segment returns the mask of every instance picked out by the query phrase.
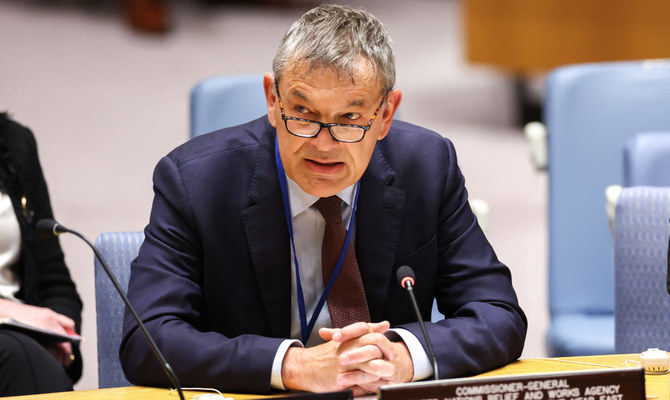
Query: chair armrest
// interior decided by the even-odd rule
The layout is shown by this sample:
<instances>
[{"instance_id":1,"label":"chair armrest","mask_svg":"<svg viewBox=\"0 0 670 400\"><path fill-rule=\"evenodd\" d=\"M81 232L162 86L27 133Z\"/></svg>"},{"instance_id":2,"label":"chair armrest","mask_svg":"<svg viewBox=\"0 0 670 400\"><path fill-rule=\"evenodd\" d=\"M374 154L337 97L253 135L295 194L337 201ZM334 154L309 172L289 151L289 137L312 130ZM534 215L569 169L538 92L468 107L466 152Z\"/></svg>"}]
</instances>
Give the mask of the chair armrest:
<instances>
[{"instance_id":1,"label":"chair armrest","mask_svg":"<svg viewBox=\"0 0 670 400\"><path fill-rule=\"evenodd\" d=\"M622 190L622 186L618 185L611 185L605 188L606 207L606 211L608 219L609 227L611 233L614 234L614 225L616 205Z\"/></svg>"},{"instance_id":2,"label":"chair armrest","mask_svg":"<svg viewBox=\"0 0 670 400\"><path fill-rule=\"evenodd\" d=\"M542 171L546 170L548 161L547 138L547 130L544 124L537 122L530 122L524 126L524 132L526 137L529 142L531 160L533 164L538 171Z\"/></svg>"}]
</instances>

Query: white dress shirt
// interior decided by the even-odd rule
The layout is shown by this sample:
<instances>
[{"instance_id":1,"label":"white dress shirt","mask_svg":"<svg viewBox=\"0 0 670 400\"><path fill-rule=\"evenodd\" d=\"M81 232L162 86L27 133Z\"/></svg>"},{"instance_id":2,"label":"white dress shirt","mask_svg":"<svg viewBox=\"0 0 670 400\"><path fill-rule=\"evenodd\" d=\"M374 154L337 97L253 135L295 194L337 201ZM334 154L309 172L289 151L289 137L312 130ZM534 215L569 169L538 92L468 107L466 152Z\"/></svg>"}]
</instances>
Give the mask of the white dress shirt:
<instances>
[{"instance_id":1,"label":"white dress shirt","mask_svg":"<svg viewBox=\"0 0 670 400\"><path fill-rule=\"evenodd\" d=\"M14 296L19 290L19 284L17 276L11 271L10 267L19 258L21 246L21 234L17 218L10 197L4 193L0 193L0 297L9 299L15 301L20 301Z\"/></svg>"},{"instance_id":2,"label":"white dress shirt","mask_svg":"<svg viewBox=\"0 0 670 400\"><path fill-rule=\"evenodd\" d=\"M320 199L303 191L298 184L287 177L295 249L299 266L300 279L305 303L307 322L311 318L318 301L324 290L321 265L321 255L322 242L325 229L325 220L313 204ZM425 351L416 337L409 331L402 329L392 329L403 340L408 347L414 364L414 381L426 378L432 374L432 366ZM290 346L303 346L299 339L287 339L280 345L274 360L271 381L272 387L283 390L284 386L281 377L281 367L286 352ZM301 338L300 316L298 309L296 276L293 250L291 250L292 293L291 298L291 338ZM324 342L318 334L318 330L323 327L333 327L326 301L319 315L306 345L310 347ZM356 184L346 188L336 195L343 201L342 212L343 223L348 230L353 206ZM352 242L354 239L355 230L352 234ZM388 336L398 339L392 334Z\"/></svg>"}]
</instances>

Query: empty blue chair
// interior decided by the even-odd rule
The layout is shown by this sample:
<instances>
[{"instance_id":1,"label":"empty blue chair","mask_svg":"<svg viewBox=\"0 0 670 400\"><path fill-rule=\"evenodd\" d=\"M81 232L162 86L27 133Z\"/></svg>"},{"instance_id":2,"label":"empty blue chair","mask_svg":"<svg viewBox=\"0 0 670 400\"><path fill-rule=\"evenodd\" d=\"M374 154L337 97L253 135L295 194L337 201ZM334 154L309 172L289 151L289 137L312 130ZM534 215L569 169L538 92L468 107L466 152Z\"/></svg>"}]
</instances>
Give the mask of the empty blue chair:
<instances>
[{"instance_id":1,"label":"empty blue chair","mask_svg":"<svg viewBox=\"0 0 670 400\"><path fill-rule=\"evenodd\" d=\"M668 265L668 244L670 232L670 187L654 187L636 186L624 188L617 201L614 226L615 268L615 313L616 329L615 340L617 353L638 353L650 348L670 349L670 298L666 286L666 280Z\"/></svg>"},{"instance_id":2,"label":"empty blue chair","mask_svg":"<svg viewBox=\"0 0 670 400\"><path fill-rule=\"evenodd\" d=\"M624 186L666 186L670 187L670 130L662 132L642 132L637 134L626 142L624 150Z\"/></svg>"},{"instance_id":3,"label":"empty blue chair","mask_svg":"<svg viewBox=\"0 0 670 400\"><path fill-rule=\"evenodd\" d=\"M548 132L549 216L549 294L550 324L547 339L550 356L565 356L612 353L614 349L614 270L613 249L602 195L608 185L623 184L622 152L625 141L635 133L642 131L670 129L670 62L624 62L575 65L559 68L549 73L545 90L545 121Z\"/></svg>"},{"instance_id":4,"label":"empty blue chair","mask_svg":"<svg viewBox=\"0 0 670 400\"><path fill-rule=\"evenodd\" d=\"M263 85L263 74L241 75L217 76L203 79L194 86L190 94L190 133L191 137L247 122L267 114L267 108Z\"/></svg>"},{"instance_id":5,"label":"empty blue chair","mask_svg":"<svg viewBox=\"0 0 670 400\"><path fill-rule=\"evenodd\" d=\"M119 350L122 333L122 326L125 309L125 304L102 267L96 258L95 263L95 283L98 360L98 376L100 388L127 386L131 385L126 378L122 370L119 359ZM99 235L95 244L108 264L112 272L124 290L127 290L130 273L130 263L137 255L140 246L144 239L144 234L140 232L110 232Z\"/></svg>"}]
</instances>

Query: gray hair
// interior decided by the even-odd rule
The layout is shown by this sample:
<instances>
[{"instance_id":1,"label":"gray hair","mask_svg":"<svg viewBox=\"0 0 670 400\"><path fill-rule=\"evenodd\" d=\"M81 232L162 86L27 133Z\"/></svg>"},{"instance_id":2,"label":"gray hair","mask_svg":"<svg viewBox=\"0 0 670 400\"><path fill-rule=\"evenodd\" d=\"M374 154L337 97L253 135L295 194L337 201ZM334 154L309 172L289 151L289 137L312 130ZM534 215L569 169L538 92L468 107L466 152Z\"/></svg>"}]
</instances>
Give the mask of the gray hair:
<instances>
[{"instance_id":1,"label":"gray hair","mask_svg":"<svg viewBox=\"0 0 670 400\"><path fill-rule=\"evenodd\" d=\"M379 83L383 92L392 89L395 82L395 58L391 40L388 33L380 21L367 11L355 9L349 6L326 4L317 7L307 12L291 26L283 38L273 62L273 71L276 79L279 80L283 72L299 63L306 63L309 72L321 68L326 68L353 79L360 71L361 59L368 63L370 73Z\"/></svg>"}]
</instances>

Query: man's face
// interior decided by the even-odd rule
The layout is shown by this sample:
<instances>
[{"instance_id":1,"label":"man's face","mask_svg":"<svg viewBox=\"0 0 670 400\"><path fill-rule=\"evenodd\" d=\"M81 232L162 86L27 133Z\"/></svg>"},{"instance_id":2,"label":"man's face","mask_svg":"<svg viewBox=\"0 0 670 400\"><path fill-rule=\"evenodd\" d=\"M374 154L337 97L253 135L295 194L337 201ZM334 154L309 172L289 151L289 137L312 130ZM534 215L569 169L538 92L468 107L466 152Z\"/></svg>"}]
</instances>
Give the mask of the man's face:
<instances>
[{"instance_id":1,"label":"man's face","mask_svg":"<svg viewBox=\"0 0 670 400\"><path fill-rule=\"evenodd\" d=\"M336 142L325 127L314 138L301 138L288 132L282 118L278 97L273 93L274 83L273 75L267 74L264 80L270 123L276 128L280 156L287 176L297 183L306 193L321 197L332 196L359 180L367 167L377 141L383 139L388 132L396 108L400 100L400 92L396 90L390 91L388 99L373 122L362 141L354 143ZM372 79L353 79L343 78L329 70L318 70L306 73L299 68L282 74L278 88L286 116L306 119L327 123L367 125L384 96L376 80Z\"/></svg>"}]
</instances>

